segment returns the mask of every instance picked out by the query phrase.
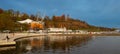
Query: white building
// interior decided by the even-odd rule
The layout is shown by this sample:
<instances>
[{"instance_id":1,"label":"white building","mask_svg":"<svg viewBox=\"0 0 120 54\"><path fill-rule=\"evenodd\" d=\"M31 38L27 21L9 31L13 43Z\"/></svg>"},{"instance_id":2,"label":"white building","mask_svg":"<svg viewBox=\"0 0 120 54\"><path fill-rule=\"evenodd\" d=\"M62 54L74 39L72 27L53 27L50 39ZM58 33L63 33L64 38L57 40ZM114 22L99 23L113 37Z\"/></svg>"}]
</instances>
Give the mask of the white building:
<instances>
[{"instance_id":1,"label":"white building","mask_svg":"<svg viewBox=\"0 0 120 54\"><path fill-rule=\"evenodd\" d=\"M34 21L30 19L25 19L27 20L19 21L17 22L22 23L26 23L28 24Z\"/></svg>"},{"instance_id":2,"label":"white building","mask_svg":"<svg viewBox=\"0 0 120 54\"><path fill-rule=\"evenodd\" d=\"M119 28L118 30L115 30L115 32L120 32Z\"/></svg>"},{"instance_id":3,"label":"white building","mask_svg":"<svg viewBox=\"0 0 120 54\"><path fill-rule=\"evenodd\" d=\"M66 28L48 28L48 32L62 32L66 31Z\"/></svg>"}]
</instances>

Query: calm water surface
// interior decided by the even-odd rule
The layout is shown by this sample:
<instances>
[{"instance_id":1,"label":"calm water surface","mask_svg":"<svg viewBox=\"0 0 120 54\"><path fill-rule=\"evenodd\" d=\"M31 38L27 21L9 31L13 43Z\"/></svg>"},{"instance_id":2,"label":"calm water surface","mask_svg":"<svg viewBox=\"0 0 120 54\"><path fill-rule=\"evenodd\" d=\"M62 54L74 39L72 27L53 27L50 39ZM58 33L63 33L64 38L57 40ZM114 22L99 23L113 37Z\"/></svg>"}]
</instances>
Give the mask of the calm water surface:
<instances>
[{"instance_id":1,"label":"calm water surface","mask_svg":"<svg viewBox=\"0 0 120 54\"><path fill-rule=\"evenodd\" d=\"M24 38L16 40L17 46L16 44L16 49L11 49L4 51L0 51L0 54L120 54L120 36L102 36L94 37L96 36L91 37L85 36L86 37L76 36L72 37L74 36L42 36L40 37L34 37ZM7 53L8 52L10 53Z\"/></svg>"}]
</instances>

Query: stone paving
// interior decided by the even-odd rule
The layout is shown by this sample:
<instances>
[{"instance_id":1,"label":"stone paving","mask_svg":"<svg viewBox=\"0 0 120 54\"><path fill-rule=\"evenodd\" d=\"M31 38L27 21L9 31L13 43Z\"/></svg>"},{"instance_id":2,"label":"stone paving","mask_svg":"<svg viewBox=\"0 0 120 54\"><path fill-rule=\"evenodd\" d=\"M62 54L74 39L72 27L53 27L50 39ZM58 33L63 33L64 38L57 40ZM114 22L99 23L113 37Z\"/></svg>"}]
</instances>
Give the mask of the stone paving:
<instances>
[{"instance_id":1,"label":"stone paving","mask_svg":"<svg viewBox=\"0 0 120 54\"><path fill-rule=\"evenodd\" d=\"M14 44L15 44L15 43L14 39L22 37L30 36L41 35L40 33L0 33L0 45L1 45ZM7 38L8 35L8 40Z\"/></svg>"}]
</instances>

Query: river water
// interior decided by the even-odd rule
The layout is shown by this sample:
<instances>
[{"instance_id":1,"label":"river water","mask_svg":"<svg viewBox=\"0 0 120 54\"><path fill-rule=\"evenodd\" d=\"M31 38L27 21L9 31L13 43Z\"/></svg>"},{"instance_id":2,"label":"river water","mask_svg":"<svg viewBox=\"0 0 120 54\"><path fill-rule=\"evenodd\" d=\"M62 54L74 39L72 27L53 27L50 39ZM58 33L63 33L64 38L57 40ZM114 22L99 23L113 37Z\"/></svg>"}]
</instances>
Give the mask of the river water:
<instances>
[{"instance_id":1,"label":"river water","mask_svg":"<svg viewBox=\"0 0 120 54\"><path fill-rule=\"evenodd\" d=\"M120 54L120 36L42 36L40 37L35 37L23 38L16 40L16 49L9 49L4 51L0 51L0 54Z\"/></svg>"}]
</instances>

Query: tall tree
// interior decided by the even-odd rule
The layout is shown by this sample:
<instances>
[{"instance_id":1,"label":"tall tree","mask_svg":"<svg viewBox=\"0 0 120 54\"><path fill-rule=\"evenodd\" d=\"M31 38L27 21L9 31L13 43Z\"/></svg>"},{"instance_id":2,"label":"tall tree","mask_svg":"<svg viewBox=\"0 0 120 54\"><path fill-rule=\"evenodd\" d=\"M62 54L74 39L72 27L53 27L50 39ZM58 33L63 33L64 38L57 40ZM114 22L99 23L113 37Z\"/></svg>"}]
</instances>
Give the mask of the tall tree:
<instances>
[{"instance_id":1,"label":"tall tree","mask_svg":"<svg viewBox=\"0 0 120 54\"><path fill-rule=\"evenodd\" d=\"M5 14L1 14L0 17L0 30L14 30L14 25L15 25L13 21L11 20L10 16Z\"/></svg>"},{"instance_id":2,"label":"tall tree","mask_svg":"<svg viewBox=\"0 0 120 54\"><path fill-rule=\"evenodd\" d=\"M3 13L3 9L0 8L0 14Z\"/></svg>"}]
</instances>

